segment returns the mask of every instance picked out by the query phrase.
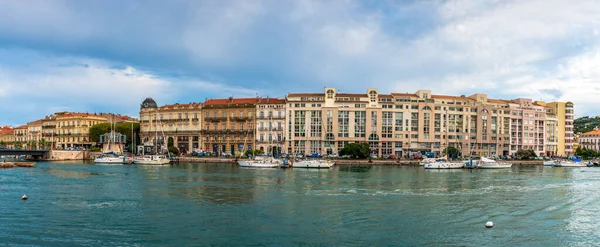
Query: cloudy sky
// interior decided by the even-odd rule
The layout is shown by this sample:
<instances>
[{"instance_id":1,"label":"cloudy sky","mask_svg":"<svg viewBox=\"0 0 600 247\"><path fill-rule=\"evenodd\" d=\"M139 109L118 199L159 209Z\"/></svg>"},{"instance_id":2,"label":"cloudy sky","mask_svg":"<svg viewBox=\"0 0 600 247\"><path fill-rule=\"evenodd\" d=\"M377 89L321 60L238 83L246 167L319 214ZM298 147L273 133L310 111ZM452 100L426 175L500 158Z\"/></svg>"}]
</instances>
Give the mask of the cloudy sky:
<instances>
[{"instance_id":1,"label":"cloudy sky","mask_svg":"<svg viewBox=\"0 0 600 247\"><path fill-rule=\"evenodd\" d=\"M325 86L338 88L343 92L365 92L367 87L377 87L382 92L413 92L419 89L432 89L434 94L470 94L481 91L494 98L528 97L535 100L575 102L577 116L600 114L600 0L414 0L334 0L330 1L318 0L182 0L162 1L154 0L104 1L28 0L20 1L0 0L0 125L22 124L58 111L116 112L137 117L140 103L148 96L155 98L158 104L200 102L207 98L260 96L281 97L290 92L321 92Z\"/></svg>"}]
</instances>

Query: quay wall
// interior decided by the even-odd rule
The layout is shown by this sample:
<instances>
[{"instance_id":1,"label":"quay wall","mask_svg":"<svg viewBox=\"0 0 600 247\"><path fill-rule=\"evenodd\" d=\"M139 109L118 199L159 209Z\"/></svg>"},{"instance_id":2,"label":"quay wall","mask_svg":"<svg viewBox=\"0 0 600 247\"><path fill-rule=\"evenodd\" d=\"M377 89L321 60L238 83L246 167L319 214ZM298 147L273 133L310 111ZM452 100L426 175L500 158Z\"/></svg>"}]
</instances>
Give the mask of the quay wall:
<instances>
[{"instance_id":1,"label":"quay wall","mask_svg":"<svg viewBox=\"0 0 600 247\"><path fill-rule=\"evenodd\" d=\"M73 151L57 150L53 150L51 151L50 151L43 157L40 159L47 161L57 161L76 160L84 160L88 159L88 155L86 151Z\"/></svg>"},{"instance_id":2,"label":"quay wall","mask_svg":"<svg viewBox=\"0 0 600 247\"><path fill-rule=\"evenodd\" d=\"M387 165L410 166L418 166L420 162L419 160L388 159L378 160L370 160L366 159L362 160L348 159L333 159L337 165ZM196 157L184 156L179 158L179 162L184 163L237 163L238 159L234 158L227 158L205 157ZM514 165L533 166L542 166L543 162L539 160L514 160L512 161L507 161Z\"/></svg>"}]
</instances>

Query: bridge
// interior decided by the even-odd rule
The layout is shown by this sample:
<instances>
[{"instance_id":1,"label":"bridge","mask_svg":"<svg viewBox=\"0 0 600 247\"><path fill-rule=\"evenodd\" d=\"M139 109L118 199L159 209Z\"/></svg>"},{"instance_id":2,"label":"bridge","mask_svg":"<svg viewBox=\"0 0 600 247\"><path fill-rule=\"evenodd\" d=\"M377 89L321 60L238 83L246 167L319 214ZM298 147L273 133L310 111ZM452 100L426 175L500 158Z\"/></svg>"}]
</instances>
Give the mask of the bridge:
<instances>
[{"instance_id":1,"label":"bridge","mask_svg":"<svg viewBox=\"0 0 600 247\"><path fill-rule=\"evenodd\" d=\"M18 149L0 149L0 156L9 155L18 155L37 156L42 156L50 151L48 150L36 150Z\"/></svg>"}]
</instances>

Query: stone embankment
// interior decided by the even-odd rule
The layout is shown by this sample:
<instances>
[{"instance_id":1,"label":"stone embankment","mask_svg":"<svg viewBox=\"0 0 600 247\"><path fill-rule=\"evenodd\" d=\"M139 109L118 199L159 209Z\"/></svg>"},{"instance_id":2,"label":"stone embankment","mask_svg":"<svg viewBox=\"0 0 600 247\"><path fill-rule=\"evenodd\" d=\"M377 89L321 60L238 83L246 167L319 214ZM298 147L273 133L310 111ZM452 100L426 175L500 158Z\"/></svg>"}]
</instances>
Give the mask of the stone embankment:
<instances>
[{"instance_id":1,"label":"stone embankment","mask_svg":"<svg viewBox=\"0 0 600 247\"><path fill-rule=\"evenodd\" d=\"M395 159L365 159L361 160L351 159L334 159L336 165L386 165L409 166L418 166L421 160ZM238 159L234 158L200 157L183 156L179 158L179 162L184 163L237 163ZM538 160L507 160L507 162L511 162L513 165L530 166L542 166L544 161Z\"/></svg>"},{"instance_id":2,"label":"stone embankment","mask_svg":"<svg viewBox=\"0 0 600 247\"><path fill-rule=\"evenodd\" d=\"M36 163L34 162L10 162L2 161L4 162L0 162L0 168L7 168L24 167L31 167L35 166Z\"/></svg>"}]
</instances>

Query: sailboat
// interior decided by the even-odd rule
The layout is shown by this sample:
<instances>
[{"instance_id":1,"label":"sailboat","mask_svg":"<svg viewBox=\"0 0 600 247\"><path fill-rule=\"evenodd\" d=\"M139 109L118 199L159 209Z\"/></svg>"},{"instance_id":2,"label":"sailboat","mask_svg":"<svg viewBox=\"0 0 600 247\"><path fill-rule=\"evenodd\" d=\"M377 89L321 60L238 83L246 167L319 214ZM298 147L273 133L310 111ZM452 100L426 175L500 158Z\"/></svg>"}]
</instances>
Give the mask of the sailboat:
<instances>
[{"instance_id":1,"label":"sailboat","mask_svg":"<svg viewBox=\"0 0 600 247\"><path fill-rule=\"evenodd\" d=\"M157 143L158 127L156 127L155 130L155 149L157 153L153 155L144 155L141 157L136 157L132 160L134 164L147 165L160 165L169 164L171 161L171 159L165 155L159 155ZM162 131L162 126L161 124L161 129L163 136L163 141L165 140L164 133L164 131ZM156 115L155 118L158 121L160 121ZM162 150L162 145L161 147L161 152Z\"/></svg>"},{"instance_id":2,"label":"sailboat","mask_svg":"<svg viewBox=\"0 0 600 247\"><path fill-rule=\"evenodd\" d=\"M283 162L271 156L265 157L257 157L253 151L253 158L252 158L248 160L238 160L238 163L240 167L258 168L278 168L282 163ZM253 144L252 148L254 149L256 146L256 141L254 137L253 140Z\"/></svg>"},{"instance_id":3,"label":"sailboat","mask_svg":"<svg viewBox=\"0 0 600 247\"><path fill-rule=\"evenodd\" d=\"M319 169L321 168L328 169L332 167L335 163L334 161L325 160L321 158L308 159L308 155L304 160L293 162L292 167L295 168L315 168ZM306 141L305 146L307 142L308 144L308 133L306 133Z\"/></svg>"},{"instance_id":4,"label":"sailboat","mask_svg":"<svg viewBox=\"0 0 600 247\"><path fill-rule=\"evenodd\" d=\"M112 152L106 152L99 156L94 159L94 163L101 164L122 164L127 162L127 158L125 155L116 153L111 151ZM111 117L111 121L110 125L111 129L110 135L108 139L108 149L110 150L112 146L112 145L116 144L116 133L114 130L114 124Z\"/></svg>"},{"instance_id":5,"label":"sailboat","mask_svg":"<svg viewBox=\"0 0 600 247\"><path fill-rule=\"evenodd\" d=\"M507 162L498 162L495 160L490 159L483 157L481 157L481 159L478 164L478 168L483 169L494 169L511 168L512 166L512 164Z\"/></svg>"},{"instance_id":6,"label":"sailboat","mask_svg":"<svg viewBox=\"0 0 600 247\"><path fill-rule=\"evenodd\" d=\"M424 169L459 169L463 168L464 164L462 162L458 161L450 161L449 158L449 150L447 147L446 151L446 155L445 159L429 160L429 162L423 164ZM446 140L446 146L449 147L448 138ZM446 132L447 134L447 129Z\"/></svg>"}]
</instances>

